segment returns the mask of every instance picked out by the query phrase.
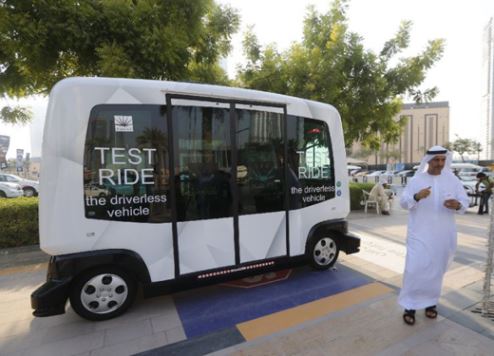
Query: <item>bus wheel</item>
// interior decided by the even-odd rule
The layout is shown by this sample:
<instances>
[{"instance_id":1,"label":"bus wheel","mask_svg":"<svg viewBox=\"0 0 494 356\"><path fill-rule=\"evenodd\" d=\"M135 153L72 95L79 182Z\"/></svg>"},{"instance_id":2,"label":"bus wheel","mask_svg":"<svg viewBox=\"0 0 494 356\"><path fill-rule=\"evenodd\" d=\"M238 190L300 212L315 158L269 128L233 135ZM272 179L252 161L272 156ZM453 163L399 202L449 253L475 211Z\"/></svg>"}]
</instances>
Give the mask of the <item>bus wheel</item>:
<instances>
[{"instance_id":1,"label":"bus wheel","mask_svg":"<svg viewBox=\"0 0 494 356\"><path fill-rule=\"evenodd\" d=\"M313 238L309 246L308 253L309 260L312 267L319 270L324 270L334 265L338 257L339 252L339 248L334 238L326 234Z\"/></svg>"},{"instance_id":2,"label":"bus wheel","mask_svg":"<svg viewBox=\"0 0 494 356\"><path fill-rule=\"evenodd\" d=\"M131 306L135 298L136 292L136 284L135 280L122 270L112 267L98 267L83 274L75 280L71 288L70 295L70 303L75 312L85 319L98 321L110 319L122 314Z\"/></svg>"}]
</instances>

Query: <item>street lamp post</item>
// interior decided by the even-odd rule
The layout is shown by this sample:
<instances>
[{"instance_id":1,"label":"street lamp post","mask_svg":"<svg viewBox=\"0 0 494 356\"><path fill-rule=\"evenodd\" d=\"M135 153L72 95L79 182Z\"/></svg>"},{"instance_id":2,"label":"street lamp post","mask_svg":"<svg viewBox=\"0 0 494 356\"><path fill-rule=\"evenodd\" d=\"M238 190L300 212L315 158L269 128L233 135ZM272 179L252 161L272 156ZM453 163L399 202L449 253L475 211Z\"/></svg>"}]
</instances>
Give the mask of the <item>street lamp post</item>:
<instances>
[{"instance_id":1,"label":"street lamp post","mask_svg":"<svg viewBox=\"0 0 494 356\"><path fill-rule=\"evenodd\" d=\"M490 213L490 223L488 235L488 243L486 263L483 291L482 310L481 309L482 316L487 317L494 317L494 302L490 301L491 291L491 281L493 269L494 240L494 211L493 199L492 194L489 202L491 206Z\"/></svg>"}]
</instances>

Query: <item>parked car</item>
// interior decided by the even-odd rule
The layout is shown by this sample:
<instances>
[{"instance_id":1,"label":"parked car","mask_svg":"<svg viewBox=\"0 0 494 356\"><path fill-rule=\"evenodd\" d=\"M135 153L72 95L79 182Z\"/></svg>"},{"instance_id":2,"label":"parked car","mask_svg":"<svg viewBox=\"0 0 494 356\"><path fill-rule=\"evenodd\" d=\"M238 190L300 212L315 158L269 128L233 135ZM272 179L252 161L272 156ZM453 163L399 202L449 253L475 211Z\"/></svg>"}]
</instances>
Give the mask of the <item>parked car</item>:
<instances>
[{"instance_id":1,"label":"parked car","mask_svg":"<svg viewBox=\"0 0 494 356\"><path fill-rule=\"evenodd\" d=\"M378 177L386 171L383 170L377 170L372 172L368 174L367 173L367 177Z\"/></svg>"},{"instance_id":2,"label":"parked car","mask_svg":"<svg viewBox=\"0 0 494 356\"><path fill-rule=\"evenodd\" d=\"M354 165L351 165L347 164L347 166L348 176L352 176L356 173L362 169L362 167Z\"/></svg>"},{"instance_id":3,"label":"parked car","mask_svg":"<svg viewBox=\"0 0 494 356\"><path fill-rule=\"evenodd\" d=\"M492 176L493 173L490 168L478 165L471 163L451 163L451 169L456 175L460 177L462 176L466 176L475 178L477 174L481 172L486 174ZM415 170L419 168L419 164L413 167Z\"/></svg>"},{"instance_id":4,"label":"parked car","mask_svg":"<svg viewBox=\"0 0 494 356\"><path fill-rule=\"evenodd\" d=\"M84 193L86 196L95 197L104 197L112 195L109 189L103 185L90 184L86 184L84 187Z\"/></svg>"},{"instance_id":5,"label":"parked car","mask_svg":"<svg viewBox=\"0 0 494 356\"><path fill-rule=\"evenodd\" d=\"M475 190L475 187L478 181L477 181L476 177L472 176L464 175L460 175L459 178L461 181L466 192L470 199L470 207L475 206L477 202L477 198ZM482 182L479 186L479 191L484 191L485 187Z\"/></svg>"},{"instance_id":6,"label":"parked car","mask_svg":"<svg viewBox=\"0 0 494 356\"><path fill-rule=\"evenodd\" d=\"M416 171L414 170L404 170L397 173L396 172L396 176L401 177L413 177Z\"/></svg>"},{"instance_id":7,"label":"parked car","mask_svg":"<svg viewBox=\"0 0 494 356\"><path fill-rule=\"evenodd\" d=\"M0 198L12 198L21 196L25 195L20 185L15 183L7 182L0 182Z\"/></svg>"},{"instance_id":8,"label":"parked car","mask_svg":"<svg viewBox=\"0 0 494 356\"><path fill-rule=\"evenodd\" d=\"M491 171L489 168L474 164L470 163L452 163L451 165L451 169L459 176L469 176L475 178L478 173L482 172L488 175Z\"/></svg>"},{"instance_id":9,"label":"parked car","mask_svg":"<svg viewBox=\"0 0 494 356\"><path fill-rule=\"evenodd\" d=\"M385 171L379 176L392 177L395 175L395 172L391 171Z\"/></svg>"},{"instance_id":10,"label":"parked car","mask_svg":"<svg viewBox=\"0 0 494 356\"><path fill-rule=\"evenodd\" d=\"M358 169L355 169L357 170L353 170L349 171L349 174L348 175L353 177L354 176L362 170Z\"/></svg>"},{"instance_id":11,"label":"parked car","mask_svg":"<svg viewBox=\"0 0 494 356\"><path fill-rule=\"evenodd\" d=\"M366 171L360 171L356 173L355 172L354 177L361 177L365 176L370 172Z\"/></svg>"},{"instance_id":12,"label":"parked car","mask_svg":"<svg viewBox=\"0 0 494 356\"><path fill-rule=\"evenodd\" d=\"M22 189L24 193L24 196L36 196L38 195L38 191L39 183L38 181L29 180L12 174L0 173L0 182L4 182L15 183L21 186Z\"/></svg>"},{"instance_id":13,"label":"parked car","mask_svg":"<svg viewBox=\"0 0 494 356\"><path fill-rule=\"evenodd\" d=\"M475 193L475 187L478 181L475 176L461 175L459 177L468 195L474 195ZM479 186L479 190L481 191L485 189L485 187L482 182Z\"/></svg>"}]
</instances>

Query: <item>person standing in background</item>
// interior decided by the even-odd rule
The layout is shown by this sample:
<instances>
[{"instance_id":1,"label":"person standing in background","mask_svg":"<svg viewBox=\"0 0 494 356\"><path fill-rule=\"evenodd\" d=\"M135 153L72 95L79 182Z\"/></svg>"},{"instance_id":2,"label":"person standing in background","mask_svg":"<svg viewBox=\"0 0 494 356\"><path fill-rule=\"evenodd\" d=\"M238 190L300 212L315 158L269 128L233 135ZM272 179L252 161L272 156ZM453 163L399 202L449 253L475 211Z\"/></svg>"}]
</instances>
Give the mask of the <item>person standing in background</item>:
<instances>
[{"instance_id":1,"label":"person standing in background","mask_svg":"<svg viewBox=\"0 0 494 356\"><path fill-rule=\"evenodd\" d=\"M491 195L494 184L483 172L479 172L476 176L478 181L475 187L476 194L480 196L480 200L478 214L483 216L484 212L487 214L489 213L489 199ZM480 187L481 183L484 187L484 190L480 191Z\"/></svg>"}]
</instances>

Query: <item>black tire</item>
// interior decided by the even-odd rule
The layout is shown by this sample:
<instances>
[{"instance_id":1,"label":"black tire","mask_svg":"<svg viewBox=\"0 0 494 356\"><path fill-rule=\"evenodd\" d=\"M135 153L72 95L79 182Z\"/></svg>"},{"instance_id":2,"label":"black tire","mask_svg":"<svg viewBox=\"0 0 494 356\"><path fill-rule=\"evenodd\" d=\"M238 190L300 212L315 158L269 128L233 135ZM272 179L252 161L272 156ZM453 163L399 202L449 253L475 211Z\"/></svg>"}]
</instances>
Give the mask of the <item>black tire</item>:
<instances>
[{"instance_id":1,"label":"black tire","mask_svg":"<svg viewBox=\"0 0 494 356\"><path fill-rule=\"evenodd\" d=\"M314 269L321 270L325 270L331 267L336 263L339 253L339 247L337 241L334 237L326 233L322 233L312 237L309 242L307 250L307 258L309 259L309 263Z\"/></svg>"},{"instance_id":2,"label":"black tire","mask_svg":"<svg viewBox=\"0 0 494 356\"><path fill-rule=\"evenodd\" d=\"M118 268L110 266L102 266L90 270L82 274L72 283L69 297L71 305L75 312L82 317L89 320L98 321L107 320L118 316L122 314L133 304L136 294L136 282L134 278L122 270Z\"/></svg>"},{"instance_id":3,"label":"black tire","mask_svg":"<svg viewBox=\"0 0 494 356\"><path fill-rule=\"evenodd\" d=\"M29 187L25 187L24 189L23 187L24 195L24 196L28 197L32 197L35 196L36 192L33 188Z\"/></svg>"},{"instance_id":4,"label":"black tire","mask_svg":"<svg viewBox=\"0 0 494 356\"><path fill-rule=\"evenodd\" d=\"M0 198L6 198L7 197L5 192L1 190L0 191Z\"/></svg>"}]
</instances>

